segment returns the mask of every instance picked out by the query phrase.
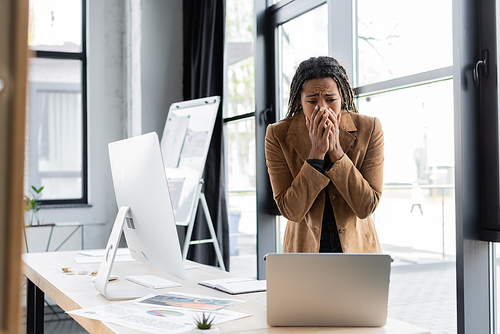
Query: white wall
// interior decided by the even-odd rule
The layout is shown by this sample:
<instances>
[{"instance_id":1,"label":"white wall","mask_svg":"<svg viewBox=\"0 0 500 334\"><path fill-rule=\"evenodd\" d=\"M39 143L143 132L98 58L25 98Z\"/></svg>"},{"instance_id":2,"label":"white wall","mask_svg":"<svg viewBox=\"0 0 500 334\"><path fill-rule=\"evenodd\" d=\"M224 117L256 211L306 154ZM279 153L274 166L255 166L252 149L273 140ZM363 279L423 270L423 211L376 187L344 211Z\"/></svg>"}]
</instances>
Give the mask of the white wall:
<instances>
[{"instance_id":1,"label":"white wall","mask_svg":"<svg viewBox=\"0 0 500 334\"><path fill-rule=\"evenodd\" d=\"M125 34L126 30L125 0L88 0L88 150L89 160L89 201L91 206L43 209L39 213L44 222L80 221L89 223L102 223L98 225L89 225L85 227L85 249L104 248L106 244L117 211L110 171L107 148L107 143L125 138L126 134L127 81L127 59ZM140 111L143 133L155 131L161 136L169 105L182 99L182 0L141 0L141 22L142 36L141 53L142 111ZM30 252L45 250L49 228L27 228ZM56 228L51 240L55 246L70 233L71 228ZM81 235L78 231L61 250L70 249L79 249L81 245Z\"/></svg>"}]
</instances>

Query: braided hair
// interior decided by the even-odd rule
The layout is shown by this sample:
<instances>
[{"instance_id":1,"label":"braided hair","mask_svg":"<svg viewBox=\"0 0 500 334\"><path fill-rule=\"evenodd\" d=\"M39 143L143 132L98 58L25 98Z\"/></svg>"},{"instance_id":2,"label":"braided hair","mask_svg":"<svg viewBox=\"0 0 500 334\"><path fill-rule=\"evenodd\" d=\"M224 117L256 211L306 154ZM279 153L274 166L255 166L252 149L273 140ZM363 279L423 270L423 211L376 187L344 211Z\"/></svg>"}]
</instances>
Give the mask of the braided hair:
<instances>
[{"instance_id":1,"label":"braided hair","mask_svg":"<svg viewBox=\"0 0 500 334\"><path fill-rule=\"evenodd\" d=\"M354 103L354 93L348 81L348 77L345 69L341 66L337 60L332 57L326 56L321 56L319 57L312 57L307 60L301 62L294 75L290 88L290 94L288 106L288 111L286 115L286 119L290 118L299 113L302 109L300 102L300 95L302 91L304 83L309 80L328 78L332 78L336 83L340 92L342 100L342 109L352 112L359 113Z\"/></svg>"}]
</instances>

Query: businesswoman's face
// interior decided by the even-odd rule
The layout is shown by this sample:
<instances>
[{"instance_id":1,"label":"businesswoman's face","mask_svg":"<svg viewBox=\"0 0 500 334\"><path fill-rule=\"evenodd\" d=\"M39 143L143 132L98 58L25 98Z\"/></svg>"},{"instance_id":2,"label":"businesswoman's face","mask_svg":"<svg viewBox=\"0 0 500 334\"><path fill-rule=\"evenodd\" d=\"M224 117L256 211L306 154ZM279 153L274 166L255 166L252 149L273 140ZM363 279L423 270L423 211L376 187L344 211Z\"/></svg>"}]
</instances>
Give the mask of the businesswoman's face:
<instances>
[{"instance_id":1,"label":"businesswoman's face","mask_svg":"<svg viewBox=\"0 0 500 334\"><path fill-rule=\"evenodd\" d=\"M335 115L340 114L342 103L341 95L337 85L333 78L327 77L328 78L314 79L306 81L303 86L300 99L300 103L306 117L310 118L313 111L318 105L318 108L331 109Z\"/></svg>"}]
</instances>

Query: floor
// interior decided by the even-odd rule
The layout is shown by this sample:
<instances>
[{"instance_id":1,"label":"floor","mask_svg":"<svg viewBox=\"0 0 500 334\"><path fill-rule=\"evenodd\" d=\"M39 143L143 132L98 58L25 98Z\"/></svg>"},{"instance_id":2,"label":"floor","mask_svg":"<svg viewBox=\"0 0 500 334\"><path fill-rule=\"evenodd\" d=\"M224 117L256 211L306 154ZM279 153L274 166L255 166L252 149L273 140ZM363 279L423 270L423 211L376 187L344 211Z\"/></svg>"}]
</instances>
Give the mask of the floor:
<instances>
[{"instance_id":1,"label":"floor","mask_svg":"<svg viewBox=\"0 0 500 334\"><path fill-rule=\"evenodd\" d=\"M418 326L425 329L429 330L434 334L451 334L457 332L456 315L456 293L455 262L442 262L444 263L426 264L414 264L406 266L394 267L391 272L391 279L389 297L388 317Z\"/></svg>"},{"instance_id":2,"label":"floor","mask_svg":"<svg viewBox=\"0 0 500 334\"><path fill-rule=\"evenodd\" d=\"M88 332L69 316L64 313L64 311L57 306L53 306L53 310L46 306L45 315L45 320L44 333L54 334L63 333L73 334L88 333ZM58 312L57 317L54 315L53 311ZM58 316L60 320L57 318Z\"/></svg>"}]
</instances>

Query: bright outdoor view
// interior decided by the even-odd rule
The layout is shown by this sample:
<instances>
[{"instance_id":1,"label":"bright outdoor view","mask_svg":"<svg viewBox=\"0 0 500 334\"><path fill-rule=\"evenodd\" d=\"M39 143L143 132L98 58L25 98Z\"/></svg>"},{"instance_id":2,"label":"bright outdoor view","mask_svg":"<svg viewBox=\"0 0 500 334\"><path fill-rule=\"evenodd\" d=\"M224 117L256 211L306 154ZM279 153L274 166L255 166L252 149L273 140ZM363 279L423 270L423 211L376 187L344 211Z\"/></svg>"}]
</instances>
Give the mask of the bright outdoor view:
<instances>
[{"instance_id":1,"label":"bright outdoor view","mask_svg":"<svg viewBox=\"0 0 500 334\"><path fill-rule=\"evenodd\" d=\"M77 59L36 58L30 58L29 79L28 106L29 119L27 140L26 159L30 171L26 171L27 179L25 183L26 189L25 193L29 193L30 185L44 188L41 194L41 199L72 199L82 197L82 96L81 92L82 62ZM30 4L29 49L56 53L66 52L71 53L82 52L81 0L55 0L47 1L31 0Z\"/></svg>"},{"instance_id":2,"label":"bright outdoor view","mask_svg":"<svg viewBox=\"0 0 500 334\"><path fill-rule=\"evenodd\" d=\"M225 123L226 149L228 192L228 199L231 266L231 272L237 273L244 276L256 277L256 197L255 186L256 182L255 141L255 121L254 116ZM253 1L241 0L226 0L226 62L227 66L226 87L226 97L224 103L224 117L226 118L253 112L255 107L254 86L255 79L254 74L253 40L254 32Z\"/></svg>"},{"instance_id":3,"label":"bright outdoor view","mask_svg":"<svg viewBox=\"0 0 500 334\"><path fill-rule=\"evenodd\" d=\"M395 87L379 94L368 94L358 98L359 112L380 118L384 129L385 142L384 193L374 217L380 239L383 244L384 251L394 258L391 276L389 317L416 324L435 333L456 333L455 225L453 80L449 77L443 77L432 83L417 83L408 87ZM357 87L435 70L452 66L452 20L451 1L423 2L409 4L396 1L373 2L368 0L359 0L357 4L358 26L357 58L358 64ZM420 316L410 319L407 315L412 313ZM432 5L436 9L430 12L425 9ZM419 24L425 16L426 26Z\"/></svg>"}]
</instances>

